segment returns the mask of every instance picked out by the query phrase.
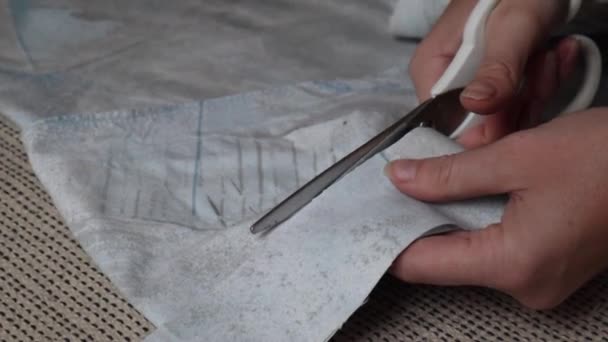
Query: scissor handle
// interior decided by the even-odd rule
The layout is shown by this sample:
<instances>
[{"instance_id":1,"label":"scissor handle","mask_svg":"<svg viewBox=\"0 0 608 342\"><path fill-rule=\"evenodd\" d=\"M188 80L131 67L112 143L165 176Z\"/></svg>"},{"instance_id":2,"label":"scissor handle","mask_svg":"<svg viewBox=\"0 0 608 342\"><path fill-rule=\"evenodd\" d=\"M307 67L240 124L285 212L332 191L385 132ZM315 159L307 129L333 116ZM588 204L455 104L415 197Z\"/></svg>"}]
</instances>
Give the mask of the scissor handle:
<instances>
[{"instance_id":1,"label":"scissor handle","mask_svg":"<svg viewBox=\"0 0 608 342\"><path fill-rule=\"evenodd\" d=\"M500 0L479 0L469 17L464 28L461 46L450 64L444 73L431 89L431 95L434 97L442 93L458 88L465 87L474 79L475 75L481 64L485 49L485 31L488 18ZM563 114L583 110L590 106L599 87L602 68L602 60L600 51L596 44L589 38L581 35L573 35L572 37L579 41L585 58L586 70L582 86L575 97L562 113ZM474 113L469 113L458 128L451 134L450 138L457 138L466 130L481 123L485 117Z\"/></svg>"},{"instance_id":2,"label":"scissor handle","mask_svg":"<svg viewBox=\"0 0 608 342\"><path fill-rule=\"evenodd\" d=\"M599 88L602 71L602 56L599 48L595 42L588 37L581 35L571 35L569 36L577 40L580 44L585 60L586 69L582 85L577 94L567 107L562 111L561 115L583 110L589 107L592 103Z\"/></svg>"},{"instance_id":3,"label":"scissor handle","mask_svg":"<svg viewBox=\"0 0 608 342\"><path fill-rule=\"evenodd\" d=\"M462 42L459 49L443 74L431 89L431 95L434 97L447 91L466 86L473 80L475 75L481 64L485 49L485 31L487 20L489 16L500 0L480 0L471 13L465 25L463 33Z\"/></svg>"}]
</instances>

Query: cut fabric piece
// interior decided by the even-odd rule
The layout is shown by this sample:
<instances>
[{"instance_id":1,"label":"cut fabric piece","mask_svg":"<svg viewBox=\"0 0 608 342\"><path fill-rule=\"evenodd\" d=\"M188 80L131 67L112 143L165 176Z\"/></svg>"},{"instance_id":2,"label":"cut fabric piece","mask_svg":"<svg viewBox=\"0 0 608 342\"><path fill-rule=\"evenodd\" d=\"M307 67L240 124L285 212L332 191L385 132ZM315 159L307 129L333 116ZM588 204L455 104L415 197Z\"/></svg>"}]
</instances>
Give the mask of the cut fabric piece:
<instances>
[{"instance_id":1,"label":"cut fabric piece","mask_svg":"<svg viewBox=\"0 0 608 342\"><path fill-rule=\"evenodd\" d=\"M360 306L397 254L414 240L443 224L455 223L464 227L482 226L500 219L501 202L460 203L433 207L398 194L381 172L388 158L448 153L458 150L450 140L420 128L385 153L373 158L336 184L289 221L265 237L250 235L248 225L289 193L405 113L415 102L413 90L389 77L365 81L316 82L189 104L156 107L145 110L69 116L43 120L31 126L23 136L35 169L80 243L135 307L160 328L150 336L149 340L273 340L316 341L327 339Z\"/></svg>"}]
</instances>

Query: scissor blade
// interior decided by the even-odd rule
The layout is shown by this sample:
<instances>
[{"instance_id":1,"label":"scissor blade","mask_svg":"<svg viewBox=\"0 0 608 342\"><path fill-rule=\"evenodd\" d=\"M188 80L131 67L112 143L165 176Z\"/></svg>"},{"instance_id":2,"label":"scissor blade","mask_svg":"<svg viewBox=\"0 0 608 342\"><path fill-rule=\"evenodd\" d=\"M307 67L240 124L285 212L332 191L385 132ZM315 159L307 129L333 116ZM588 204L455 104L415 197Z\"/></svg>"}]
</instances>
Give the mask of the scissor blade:
<instances>
[{"instance_id":1,"label":"scissor blade","mask_svg":"<svg viewBox=\"0 0 608 342\"><path fill-rule=\"evenodd\" d=\"M379 152L387 148L399 140L411 130L423 124L427 124L444 134L450 135L460 124L468 112L460 105L459 98L462 89L456 89L440 95L421 104L402 118L360 147L346 156L304 185L253 224L250 229L253 234L258 233L272 229L289 218L336 181Z\"/></svg>"},{"instance_id":2,"label":"scissor blade","mask_svg":"<svg viewBox=\"0 0 608 342\"><path fill-rule=\"evenodd\" d=\"M296 191L252 225L250 229L253 234L258 233L272 229L289 218L336 181L376 154L390 146L400 139L411 130L417 126L416 119L419 115L428 106L429 102L425 102L401 119L360 147L343 158L307 183Z\"/></svg>"}]
</instances>

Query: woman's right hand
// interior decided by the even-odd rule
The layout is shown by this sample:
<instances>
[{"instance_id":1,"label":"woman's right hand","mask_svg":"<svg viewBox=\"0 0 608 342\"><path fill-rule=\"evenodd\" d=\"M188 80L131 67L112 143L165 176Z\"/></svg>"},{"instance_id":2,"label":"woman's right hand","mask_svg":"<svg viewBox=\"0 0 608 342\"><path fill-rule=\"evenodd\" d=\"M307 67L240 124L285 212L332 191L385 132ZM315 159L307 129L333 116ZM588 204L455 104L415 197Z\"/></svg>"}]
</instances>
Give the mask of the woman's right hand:
<instances>
[{"instance_id":1,"label":"woman's right hand","mask_svg":"<svg viewBox=\"0 0 608 342\"><path fill-rule=\"evenodd\" d=\"M486 34L486 50L481 66L472 82L466 87L461 96L461 101L464 107L473 112L480 114L495 114L488 117L482 124L467 131L459 140L465 147L476 147L490 143L516 130L537 125L540 121L540 114L549 97L555 93L561 81L567 78L574 68L579 49L578 42L571 38L567 38L551 49L540 50L541 45L546 41L553 29L565 22L568 10L569 0L505 0L498 3L488 19ZM410 74L416 89L418 98L422 101L430 97L430 90L446 69L459 48L464 26L478 0L460 0L451 2L430 33L418 47L410 63ZM525 87L520 91L520 86L526 77Z\"/></svg>"}]
</instances>

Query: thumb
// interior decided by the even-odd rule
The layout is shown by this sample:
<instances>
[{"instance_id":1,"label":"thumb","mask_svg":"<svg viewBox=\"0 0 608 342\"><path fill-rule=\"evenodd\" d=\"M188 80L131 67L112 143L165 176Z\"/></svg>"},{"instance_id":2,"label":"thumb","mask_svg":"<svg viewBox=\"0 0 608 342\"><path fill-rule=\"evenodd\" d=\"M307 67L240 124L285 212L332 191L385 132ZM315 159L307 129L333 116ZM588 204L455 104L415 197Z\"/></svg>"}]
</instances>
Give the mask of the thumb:
<instances>
[{"instance_id":1,"label":"thumb","mask_svg":"<svg viewBox=\"0 0 608 342\"><path fill-rule=\"evenodd\" d=\"M421 200L430 201L443 201L458 200L481 196L501 194L523 188L521 182L526 179L520 175L526 169L521 166L524 156L519 149L527 144L527 135L520 131L494 143L475 149L456 154L419 160L406 159L391 161L386 167L385 172L394 185L402 192Z\"/></svg>"},{"instance_id":2,"label":"thumb","mask_svg":"<svg viewBox=\"0 0 608 342\"><path fill-rule=\"evenodd\" d=\"M546 13L536 14L540 9L535 8L532 4L520 1L502 1L496 8L489 18L487 26L485 55L475 78L465 89L462 94L461 101L466 108L476 113L489 114L502 110L513 100L520 87L529 56L533 54L534 50L548 34L552 24L547 18L551 16ZM544 9L545 13L550 10Z\"/></svg>"},{"instance_id":3,"label":"thumb","mask_svg":"<svg viewBox=\"0 0 608 342\"><path fill-rule=\"evenodd\" d=\"M395 260L390 270L393 275L406 282L453 286L466 285L494 287L503 275L499 274L504 271L505 255L503 245L503 231L502 226L497 224L482 230L472 231L461 231L443 235L432 236L418 240L402 252L400 256Z\"/></svg>"}]
</instances>

